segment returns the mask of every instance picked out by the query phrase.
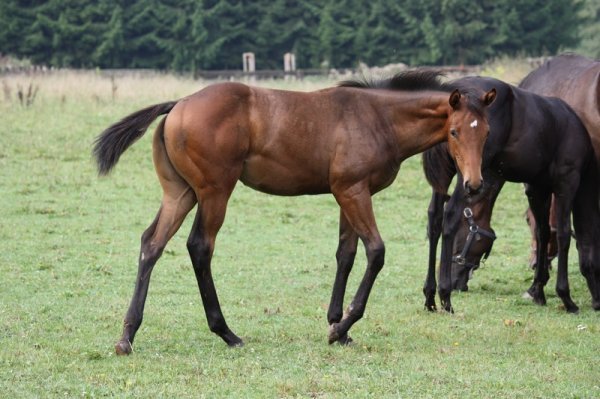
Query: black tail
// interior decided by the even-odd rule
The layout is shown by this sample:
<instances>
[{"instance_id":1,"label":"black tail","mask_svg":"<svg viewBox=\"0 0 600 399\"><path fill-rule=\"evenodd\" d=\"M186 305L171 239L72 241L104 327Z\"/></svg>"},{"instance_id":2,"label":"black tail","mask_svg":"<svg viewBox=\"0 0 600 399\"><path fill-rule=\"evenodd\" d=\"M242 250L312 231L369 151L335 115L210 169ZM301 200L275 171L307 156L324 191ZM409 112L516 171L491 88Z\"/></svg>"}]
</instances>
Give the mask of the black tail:
<instances>
[{"instance_id":1,"label":"black tail","mask_svg":"<svg viewBox=\"0 0 600 399\"><path fill-rule=\"evenodd\" d=\"M96 159L98 170L100 175L107 175L118 161L120 156L137 140L142 137L145 132L152 122L160 115L166 114L172 110L177 101L173 101L160 104L153 105L138 111L126 117L111 126L104 131L96 138L93 153Z\"/></svg>"},{"instance_id":2,"label":"black tail","mask_svg":"<svg viewBox=\"0 0 600 399\"><path fill-rule=\"evenodd\" d=\"M457 172L454 162L449 153L446 142L443 142L429 149L423 153L422 157L424 173L427 180L435 192L446 194L454 176L455 176Z\"/></svg>"}]
</instances>

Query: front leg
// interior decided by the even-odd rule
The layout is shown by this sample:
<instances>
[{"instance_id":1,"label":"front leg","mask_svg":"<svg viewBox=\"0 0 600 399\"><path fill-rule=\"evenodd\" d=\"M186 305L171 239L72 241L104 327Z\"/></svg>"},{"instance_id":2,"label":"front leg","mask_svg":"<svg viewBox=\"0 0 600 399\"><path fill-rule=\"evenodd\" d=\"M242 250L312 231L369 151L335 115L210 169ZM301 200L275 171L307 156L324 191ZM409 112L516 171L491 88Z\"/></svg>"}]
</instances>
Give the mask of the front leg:
<instances>
[{"instance_id":1,"label":"front leg","mask_svg":"<svg viewBox=\"0 0 600 399\"><path fill-rule=\"evenodd\" d=\"M344 338L354 323L361 319L365 311L370 292L377 276L384 264L385 252L385 247L377 228L373 212L371 197L368 186L368 181L363 181L350 185L344 185L334 186L332 191L341 209L352 228L364 243L367 257L367 267L358 289L354 297L340 321L330 325L329 332L329 344L339 341Z\"/></svg>"},{"instance_id":2,"label":"front leg","mask_svg":"<svg viewBox=\"0 0 600 399\"><path fill-rule=\"evenodd\" d=\"M460 219L464 206L462 198L462 183L459 175L459 181L457 184L452 196L446 205L444 212L442 240L442 246L440 258L439 281L439 286L438 291L442 308L448 312L453 313L453 309L451 304L452 278L452 253L455 235L460 223Z\"/></svg>"},{"instance_id":3,"label":"front leg","mask_svg":"<svg viewBox=\"0 0 600 399\"><path fill-rule=\"evenodd\" d=\"M348 278L353 266L357 248L358 236L350 224L342 211L340 211L339 234L339 245L336 253L337 269L327 316L330 326L341 321L343 314L343 302ZM343 345L351 344L352 340L346 333L343 336L339 337L338 342Z\"/></svg>"},{"instance_id":4,"label":"front leg","mask_svg":"<svg viewBox=\"0 0 600 399\"><path fill-rule=\"evenodd\" d=\"M437 287L435 274L436 266L437 245L441 234L444 211L444 203L449 199L447 195L433 191L428 211L428 224L427 233L429 241L429 258L428 269L423 291L425 298L425 309L429 311L436 311L437 309L435 301L436 285Z\"/></svg>"}]
</instances>

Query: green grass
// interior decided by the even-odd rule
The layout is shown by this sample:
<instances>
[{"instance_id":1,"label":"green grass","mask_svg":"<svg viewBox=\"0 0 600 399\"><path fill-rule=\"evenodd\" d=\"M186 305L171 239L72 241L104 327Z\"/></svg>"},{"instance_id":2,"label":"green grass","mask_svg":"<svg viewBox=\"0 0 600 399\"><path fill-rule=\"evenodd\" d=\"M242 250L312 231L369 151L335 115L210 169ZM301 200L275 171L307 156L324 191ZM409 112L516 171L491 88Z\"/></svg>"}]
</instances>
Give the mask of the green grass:
<instances>
[{"instance_id":1,"label":"green grass","mask_svg":"<svg viewBox=\"0 0 600 399\"><path fill-rule=\"evenodd\" d=\"M581 307L580 315L565 314L554 292L554 272L547 289L548 305L542 308L520 298L533 276L527 268L528 230L522 216L526 205L521 185L507 184L498 200L492 223L499 237L491 257L470 284L470 292L452 295L456 314L424 312L422 292L427 257L426 214L430 190L422 175L419 156L406 161L393 185L374 199L379 228L387 246L386 263L373 289L365 317L350 331L357 345L345 347L327 345L326 312L335 271L338 207L330 196L286 198L267 196L238 185L231 199L225 223L218 238L213 273L227 322L247 342L244 348L230 349L208 329L185 245L192 216L173 239L154 271L142 326L137 335L132 357L117 357L113 350L134 285L140 236L159 208L160 189L152 167L150 133L124 155L111 177L98 179L90 155L92 139L109 124L142 106L172 98L161 95L139 97L121 91L114 102L105 94L94 94L82 84L80 91L53 96L42 88L34 106L27 110L10 101L1 102L0 173L0 388L3 397L330 397L507 397L600 397L598 373L599 315L590 308L590 296L579 273L573 244L569 275L574 299ZM350 282L346 303L352 297L364 270L365 258L361 248ZM183 88L174 89L173 94L184 95Z\"/></svg>"}]
</instances>

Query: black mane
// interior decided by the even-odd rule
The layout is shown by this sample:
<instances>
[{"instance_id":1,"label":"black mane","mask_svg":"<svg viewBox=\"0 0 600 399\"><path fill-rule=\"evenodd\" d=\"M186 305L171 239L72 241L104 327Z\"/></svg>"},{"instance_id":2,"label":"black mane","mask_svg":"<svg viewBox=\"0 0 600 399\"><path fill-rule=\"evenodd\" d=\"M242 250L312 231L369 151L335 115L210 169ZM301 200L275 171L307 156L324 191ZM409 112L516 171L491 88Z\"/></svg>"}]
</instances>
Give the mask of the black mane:
<instances>
[{"instance_id":1,"label":"black mane","mask_svg":"<svg viewBox=\"0 0 600 399\"><path fill-rule=\"evenodd\" d=\"M480 115L484 115L485 110L480 98L483 93L468 85L463 85L460 80L445 82L441 80L445 75L438 70L428 69L417 69L415 70L400 72L389 78L377 79L363 76L359 78L343 81L338 84L338 87L346 87L364 89L378 89L412 91L422 91L426 90L447 92L449 93L457 89L468 98L467 106L471 111Z\"/></svg>"},{"instance_id":2,"label":"black mane","mask_svg":"<svg viewBox=\"0 0 600 399\"><path fill-rule=\"evenodd\" d=\"M423 90L452 91L446 84L441 82L441 78L444 76L441 72L434 70L425 70L424 69L400 72L390 78L378 79L370 78L363 76L359 78L343 81L338 84L339 87L368 88L413 91Z\"/></svg>"}]
</instances>

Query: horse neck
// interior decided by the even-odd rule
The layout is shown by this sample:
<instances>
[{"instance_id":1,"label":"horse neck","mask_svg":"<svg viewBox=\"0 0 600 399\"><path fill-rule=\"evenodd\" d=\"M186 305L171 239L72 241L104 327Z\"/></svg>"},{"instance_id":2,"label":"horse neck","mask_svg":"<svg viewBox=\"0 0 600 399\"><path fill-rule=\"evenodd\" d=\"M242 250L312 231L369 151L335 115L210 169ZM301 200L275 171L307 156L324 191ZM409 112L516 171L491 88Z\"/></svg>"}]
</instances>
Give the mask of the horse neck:
<instances>
[{"instance_id":1,"label":"horse neck","mask_svg":"<svg viewBox=\"0 0 600 399\"><path fill-rule=\"evenodd\" d=\"M417 93L414 99L406 103L401 107L396 107L394 112L393 125L397 144L397 155L400 161L418 153L422 152L447 139L447 123L450 110L447 93L434 93L430 92L426 94Z\"/></svg>"}]
</instances>

